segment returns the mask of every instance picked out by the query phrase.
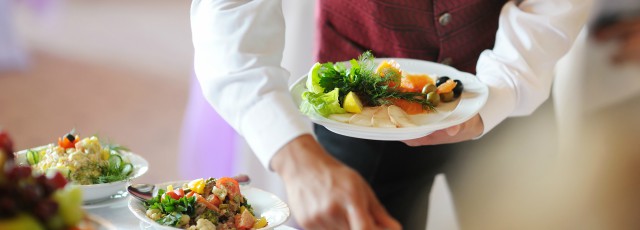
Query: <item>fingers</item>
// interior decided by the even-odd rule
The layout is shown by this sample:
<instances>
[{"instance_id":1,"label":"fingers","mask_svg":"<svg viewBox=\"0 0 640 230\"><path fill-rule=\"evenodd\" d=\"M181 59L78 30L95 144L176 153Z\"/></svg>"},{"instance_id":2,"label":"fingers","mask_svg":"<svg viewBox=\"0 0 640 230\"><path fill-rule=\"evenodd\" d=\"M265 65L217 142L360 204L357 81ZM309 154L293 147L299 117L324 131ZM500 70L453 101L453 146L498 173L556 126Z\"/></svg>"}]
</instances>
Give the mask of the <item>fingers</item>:
<instances>
[{"instance_id":1,"label":"fingers","mask_svg":"<svg viewBox=\"0 0 640 230\"><path fill-rule=\"evenodd\" d=\"M465 141L470 140L479 136L484 132L484 126L481 117L477 115L460 125L456 125L445 129L436 131L424 137L416 139L402 141L406 144L410 146L417 146L432 145L453 143Z\"/></svg>"},{"instance_id":2,"label":"fingers","mask_svg":"<svg viewBox=\"0 0 640 230\"><path fill-rule=\"evenodd\" d=\"M445 130L448 135L451 136L455 136L459 133L461 129L461 125L456 125L451 127L450 127Z\"/></svg>"},{"instance_id":3,"label":"fingers","mask_svg":"<svg viewBox=\"0 0 640 230\"><path fill-rule=\"evenodd\" d=\"M399 230L403 228L398 221L393 218L389 215L384 207L378 201L373 193L370 193L371 201L370 207L370 211L377 225L383 229L387 230Z\"/></svg>"},{"instance_id":4,"label":"fingers","mask_svg":"<svg viewBox=\"0 0 640 230\"><path fill-rule=\"evenodd\" d=\"M362 230L377 229L374 221L366 208L365 202L358 205L352 205L348 207L349 226L351 230Z\"/></svg>"}]
</instances>

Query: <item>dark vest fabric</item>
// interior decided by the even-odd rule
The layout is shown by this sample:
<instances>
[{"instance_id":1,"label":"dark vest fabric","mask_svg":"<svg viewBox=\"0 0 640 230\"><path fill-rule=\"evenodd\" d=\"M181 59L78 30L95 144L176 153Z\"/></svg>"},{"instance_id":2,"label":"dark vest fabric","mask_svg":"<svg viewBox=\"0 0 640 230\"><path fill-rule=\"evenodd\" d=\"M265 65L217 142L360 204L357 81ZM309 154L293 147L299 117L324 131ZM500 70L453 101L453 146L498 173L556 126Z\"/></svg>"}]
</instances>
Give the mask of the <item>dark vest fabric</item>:
<instances>
[{"instance_id":1,"label":"dark vest fabric","mask_svg":"<svg viewBox=\"0 0 640 230\"><path fill-rule=\"evenodd\" d=\"M418 59L446 63L462 71L474 73L478 57L483 50L493 48L500 10L507 0L319 0L318 37L315 54L318 62L332 62L343 61L355 58L364 51L371 50L376 57L398 57ZM441 23L444 14L448 14L448 23Z\"/></svg>"}]
</instances>

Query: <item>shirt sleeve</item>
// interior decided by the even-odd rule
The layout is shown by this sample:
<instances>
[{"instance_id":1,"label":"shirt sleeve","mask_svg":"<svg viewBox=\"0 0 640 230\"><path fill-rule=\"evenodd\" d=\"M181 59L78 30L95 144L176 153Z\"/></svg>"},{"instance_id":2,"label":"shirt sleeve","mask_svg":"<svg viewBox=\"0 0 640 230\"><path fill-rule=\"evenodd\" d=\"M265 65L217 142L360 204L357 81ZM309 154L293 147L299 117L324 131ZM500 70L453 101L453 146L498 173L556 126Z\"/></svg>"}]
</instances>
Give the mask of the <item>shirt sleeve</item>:
<instances>
[{"instance_id":1,"label":"shirt sleeve","mask_svg":"<svg viewBox=\"0 0 640 230\"><path fill-rule=\"evenodd\" d=\"M588 0L526 0L517 6L512 0L503 7L500 17L494 50L487 50L482 53L477 64L477 77L489 87L489 96L485 105L479 113L484 123L484 135L508 117L529 115L549 97L554 74L554 66L568 51L586 22L594 1Z\"/></svg>"},{"instance_id":2,"label":"shirt sleeve","mask_svg":"<svg viewBox=\"0 0 640 230\"><path fill-rule=\"evenodd\" d=\"M247 142L265 168L270 169L270 160L279 149L298 136L312 132L311 128L296 107L289 93L287 83L290 74L280 66L284 47L285 27L281 0L193 0L191 8L191 25L195 55L194 62L195 73L200 83L205 97L214 108Z\"/></svg>"}]
</instances>

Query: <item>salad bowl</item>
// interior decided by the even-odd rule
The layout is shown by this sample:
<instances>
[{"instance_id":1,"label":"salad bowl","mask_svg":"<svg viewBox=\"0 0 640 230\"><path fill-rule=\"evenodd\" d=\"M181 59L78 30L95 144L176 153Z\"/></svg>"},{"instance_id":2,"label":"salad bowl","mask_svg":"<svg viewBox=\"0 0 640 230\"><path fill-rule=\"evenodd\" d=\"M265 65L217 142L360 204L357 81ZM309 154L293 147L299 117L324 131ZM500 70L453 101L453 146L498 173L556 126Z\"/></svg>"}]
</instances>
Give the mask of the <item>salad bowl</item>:
<instances>
[{"instance_id":1,"label":"salad bowl","mask_svg":"<svg viewBox=\"0 0 640 230\"><path fill-rule=\"evenodd\" d=\"M124 151L119 154L128 159L133 166L133 170L131 174L127 179L108 183L84 185L72 184L73 186L77 186L82 190L84 203L96 203L109 200L114 196L125 190L131 180L139 177L145 174L148 170L149 166L147 161L142 156L129 152ZM14 153L16 161L16 163L23 165L28 165L27 158L27 154L29 150L22 150ZM48 147L46 146L39 146L30 150L38 150Z\"/></svg>"}]
</instances>

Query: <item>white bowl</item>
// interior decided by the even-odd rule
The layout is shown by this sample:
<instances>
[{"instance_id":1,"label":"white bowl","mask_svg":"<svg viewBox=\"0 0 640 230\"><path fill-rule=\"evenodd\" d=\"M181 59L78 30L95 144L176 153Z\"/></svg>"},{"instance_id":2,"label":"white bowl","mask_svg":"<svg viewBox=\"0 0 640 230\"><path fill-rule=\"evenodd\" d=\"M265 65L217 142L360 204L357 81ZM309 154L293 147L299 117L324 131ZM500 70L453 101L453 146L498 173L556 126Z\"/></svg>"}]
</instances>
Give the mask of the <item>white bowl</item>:
<instances>
[{"instance_id":1,"label":"white bowl","mask_svg":"<svg viewBox=\"0 0 640 230\"><path fill-rule=\"evenodd\" d=\"M84 185L76 185L72 184L70 185L79 187L83 193L83 203L93 203L109 199L113 196L126 189L130 181L145 174L148 170L148 162L142 157L136 154L129 152L122 152L121 155L130 160L133 167L132 176L125 180L102 184ZM24 165L28 165L27 163L26 156L27 150L23 150L15 153L16 158L16 163ZM47 146L43 146L34 148L32 149L39 149Z\"/></svg>"},{"instance_id":2,"label":"white bowl","mask_svg":"<svg viewBox=\"0 0 640 230\"><path fill-rule=\"evenodd\" d=\"M259 230L273 229L285 223L290 215L290 211L288 205L275 195L260 189L258 189L248 185L240 185L241 194L245 196L249 204L253 207L256 217L265 217L269 225ZM146 210L142 202L133 197L131 197L128 205L131 212L142 221L150 225L151 229L174 230L179 228L159 224L146 216ZM177 182L169 182L156 185L154 193L155 195L158 189L165 189L168 185L172 185L175 187L179 187L190 181L181 181Z\"/></svg>"}]
</instances>

